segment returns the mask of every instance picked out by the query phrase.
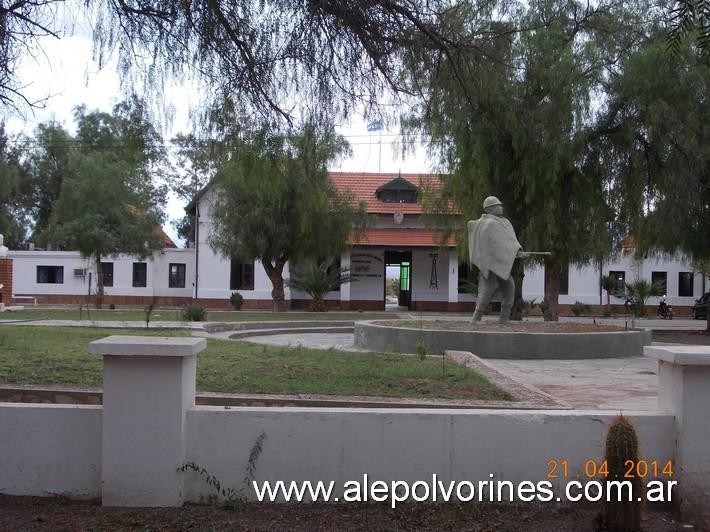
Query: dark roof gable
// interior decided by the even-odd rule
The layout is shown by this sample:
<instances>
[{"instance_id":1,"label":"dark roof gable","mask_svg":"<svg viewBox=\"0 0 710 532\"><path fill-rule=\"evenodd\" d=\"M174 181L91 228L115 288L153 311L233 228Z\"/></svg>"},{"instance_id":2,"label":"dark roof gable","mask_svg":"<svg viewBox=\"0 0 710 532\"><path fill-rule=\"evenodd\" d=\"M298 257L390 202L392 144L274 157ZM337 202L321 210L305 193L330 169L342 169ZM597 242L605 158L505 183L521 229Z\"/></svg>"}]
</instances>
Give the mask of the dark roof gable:
<instances>
[{"instance_id":1,"label":"dark roof gable","mask_svg":"<svg viewBox=\"0 0 710 532\"><path fill-rule=\"evenodd\" d=\"M394 191L409 191L418 192L418 187L413 184L400 176L384 184L377 188L376 193L378 195L382 192L387 190Z\"/></svg>"}]
</instances>

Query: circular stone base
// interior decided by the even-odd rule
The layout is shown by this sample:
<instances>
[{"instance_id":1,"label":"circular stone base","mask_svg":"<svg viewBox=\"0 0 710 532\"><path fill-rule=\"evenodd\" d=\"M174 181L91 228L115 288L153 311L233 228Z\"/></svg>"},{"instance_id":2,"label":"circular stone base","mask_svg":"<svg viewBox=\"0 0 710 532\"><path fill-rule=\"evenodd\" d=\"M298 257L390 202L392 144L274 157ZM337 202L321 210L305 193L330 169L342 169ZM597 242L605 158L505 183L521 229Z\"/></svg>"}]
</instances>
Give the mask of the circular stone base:
<instances>
[{"instance_id":1,"label":"circular stone base","mask_svg":"<svg viewBox=\"0 0 710 532\"><path fill-rule=\"evenodd\" d=\"M447 350L469 351L482 358L521 359L573 359L630 357L643 355L643 346L651 344L651 331L639 329L630 330L609 326L601 326L573 323L512 322L507 325L484 322L471 325L466 321L377 321L355 322L355 346L375 351L415 353L423 350L432 354L440 354Z\"/></svg>"}]
</instances>

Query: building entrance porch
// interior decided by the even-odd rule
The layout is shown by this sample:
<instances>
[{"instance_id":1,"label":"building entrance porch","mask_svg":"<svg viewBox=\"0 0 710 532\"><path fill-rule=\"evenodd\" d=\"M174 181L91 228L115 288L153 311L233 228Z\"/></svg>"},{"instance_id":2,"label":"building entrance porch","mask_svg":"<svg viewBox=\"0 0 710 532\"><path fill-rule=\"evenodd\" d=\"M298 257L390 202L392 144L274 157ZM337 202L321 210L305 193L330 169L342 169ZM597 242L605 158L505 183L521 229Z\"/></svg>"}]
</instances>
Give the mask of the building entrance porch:
<instances>
[{"instance_id":1,"label":"building entrance porch","mask_svg":"<svg viewBox=\"0 0 710 532\"><path fill-rule=\"evenodd\" d=\"M412 251L385 250L385 266L386 272L390 272L394 269L398 269L398 280L397 303L388 303L387 299L388 289L388 283L392 282L385 274L384 284L384 304L386 310L398 310L411 309L411 289L412 267Z\"/></svg>"}]
</instances>

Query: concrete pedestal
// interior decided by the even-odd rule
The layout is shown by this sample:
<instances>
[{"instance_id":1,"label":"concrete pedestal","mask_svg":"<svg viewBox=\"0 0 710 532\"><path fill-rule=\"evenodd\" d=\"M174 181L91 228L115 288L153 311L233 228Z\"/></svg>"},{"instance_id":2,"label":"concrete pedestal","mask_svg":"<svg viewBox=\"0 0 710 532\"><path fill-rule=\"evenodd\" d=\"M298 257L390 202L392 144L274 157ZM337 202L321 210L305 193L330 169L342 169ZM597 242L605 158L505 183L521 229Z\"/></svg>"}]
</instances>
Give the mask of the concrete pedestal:
<instances>
[{"instance_id":1,"label":"concrete pedestal","mask_svg":"<svg viewBox=\"0 0 710 532\"><path fill-rule=\"evenodd\" d=\"M644 353L659 360L659 405L661 409L671 412L676 418L677 432L676 475L680 496L679 502L681 514L684 518L702 527L710 527L710 508L707 503L710 499L710 453L710 346L703 346L677 345L679 346L645 346Z\"/></svg>"},{"instance_id":2,"label":"concrete pedestal","mask_svg":"<svg viewBox=\"0 0 710 532\"><path fill-rule=\"evenodd\" d=\"M181 506L183 502L183 474L176 470L185 462L185 422L187 410L194 405L196 368L196 354L206 347L205 338L182 338L111 336L91 343L89 349L90 353L104 356L103 388L102 453L102 501L104 506L141 507L148 506Z\"/></svg>"}]
</instances>

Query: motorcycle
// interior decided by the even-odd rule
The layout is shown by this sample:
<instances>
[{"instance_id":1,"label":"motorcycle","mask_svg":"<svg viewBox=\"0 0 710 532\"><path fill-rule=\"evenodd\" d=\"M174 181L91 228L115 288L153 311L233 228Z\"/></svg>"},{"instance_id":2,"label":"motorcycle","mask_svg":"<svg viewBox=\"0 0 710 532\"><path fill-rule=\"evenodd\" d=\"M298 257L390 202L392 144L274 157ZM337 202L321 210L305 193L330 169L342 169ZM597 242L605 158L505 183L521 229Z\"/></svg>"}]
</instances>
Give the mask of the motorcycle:
<instances>
[{"instance_id":1,"label":"motorcycle","mask_svg":"<svg viewBox=\"0 0 710 532\"><path fill-rule=\"evenodd\" d=\"M657 316L666 319L673 319L673 315L674 316L672 307L666 303L665 296L659 301L659 306L657 310Z\"/></svg>"}]
</instances>

